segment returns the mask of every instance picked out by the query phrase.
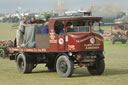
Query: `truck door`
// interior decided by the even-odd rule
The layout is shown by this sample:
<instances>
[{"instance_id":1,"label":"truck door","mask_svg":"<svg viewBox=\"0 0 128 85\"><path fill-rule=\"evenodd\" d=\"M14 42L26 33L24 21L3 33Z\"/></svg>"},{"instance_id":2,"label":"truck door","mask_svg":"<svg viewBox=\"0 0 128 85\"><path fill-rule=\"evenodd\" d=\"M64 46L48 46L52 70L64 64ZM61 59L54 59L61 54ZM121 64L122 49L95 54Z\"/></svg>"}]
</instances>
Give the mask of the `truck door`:
<instances>
[{"instance_id":1,"label":"truck door","mask_svg":"<svg viewBox=\"0 0 128 85\"><path fill-rule=\"evenodd\" d=\"M64 33L64 26L63 22L60 21L56 21L55 24L54 28L56 35L57 36L58 36L57 42L58 46L58 51L63 52L65 49L64 44L65 46Z\"/></svg>"}]
</instances>

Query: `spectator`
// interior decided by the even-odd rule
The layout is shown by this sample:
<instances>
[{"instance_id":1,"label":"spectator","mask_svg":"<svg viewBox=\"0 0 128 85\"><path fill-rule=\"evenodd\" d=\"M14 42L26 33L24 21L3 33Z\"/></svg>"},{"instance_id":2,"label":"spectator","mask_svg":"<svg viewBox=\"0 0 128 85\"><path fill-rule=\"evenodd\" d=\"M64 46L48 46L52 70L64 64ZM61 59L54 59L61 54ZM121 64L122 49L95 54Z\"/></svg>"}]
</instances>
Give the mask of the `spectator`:
<instances>
[{"instance_id":1,"label":"spectator","mask_svg":"<svg viewBox=\"0 0 128 85\"><path fill-rule=\"evenodd\" d=\"M74 32L74 31L73 27L72 22L67 22L66 27L67 25L67 32Z\"/></svg>"},{"instance_id":2,"label":"spectator","mask_svg":"<svg viewBox=\"0 0 128 85\"><path fill-rule=\"evenodd\" d=\"M61 34L59 35L64 34L64 26L61 26L60 29L60 30L59 34Z\"/></svg>"},{"instance_id":3,"label":"spectator","mask_svg":"<svg viewBox=\"0 0 128 85\"><path fill-rule=\"evenodd\" d=\"M47 22L46 21L42 27L42 32L40 33L44 34L48 34L48 24L50 23Z\"/></svg>"},{"instance_id":4,"label":"spectator","mask_svg":"<svg viewBox=\"0 0 128 85\"><path fill-rule=\"evenodd\" d=\"M31 24L35 24L36 23L35 18L36 17L32 17L30 23Z\"/></svg>"},{"instance_id":5,"label":"spectator","mask_svg":"<svg viewBox=\"0 0 128 85\"><path fill-rule=\"evenodd\" d=\"M24 26L42 26L42 24L37 23L37 20L36 22L35 17L32 17L30 22L27 22L29 23Z\"/></svg>"},{"instance_id":6,"label":"spectator","mask_svg":"<svg viewBox=\"0 0 128 85\"><path fill-rule=\"evenodd\" d=\"M20 23L18 29L16 33L16 40L17 44L16 42L17 46L17 47L21 47L21 44L23 44L23 41L25 29L25 25L27 20L25 16Z\"/></svg>"}]
</instances>

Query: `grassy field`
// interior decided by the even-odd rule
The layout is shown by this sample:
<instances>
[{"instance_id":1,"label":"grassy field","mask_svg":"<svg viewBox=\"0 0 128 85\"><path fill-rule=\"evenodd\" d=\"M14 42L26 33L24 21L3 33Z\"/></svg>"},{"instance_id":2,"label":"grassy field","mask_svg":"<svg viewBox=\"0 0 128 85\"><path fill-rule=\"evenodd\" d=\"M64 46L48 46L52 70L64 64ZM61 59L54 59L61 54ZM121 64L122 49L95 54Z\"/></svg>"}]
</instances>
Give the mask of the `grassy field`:
<instances>
[{"instance_id":1,"label":"grassy field","mask_svg":"<svg viewBox=\"0 0 128 85\"><path fill-rule=\"evenodd\" d=\"M105 31L109 29L113 28L113 26L101 26L101 30L102 29Z\"/></svg>"},{"instance_id":2,"label":"grassy field","mask_svg":"<svg viewBox=\"0 0 128 85\"><path fill-rule=\"evenodd\" d=\"M14 40L16 33L16 29L11 29L11 26L14 24L10 23L12 24L8 23L0 23L0 40Z\"/></svg>"},{"instance_id":3,"label":"grassy field","mask_svg":"<svg viewBox=\"0 0 128 85\"><path fill-rule=\"evenodd\" d=\"M28 74L20 74L17 70L16 63L13 61L8 60L10 59L0 59L0 85L128 85L128 43L126 44L117 43L114 45L112 45L109 41L105 41L105 58L106 68L104 74L100 76L92 76L88 73L86 68L79 68L75 69L73 76L70 78L62 78L58 76L56 72L48 72L47 67L46 69L45 65L38 65L37 68L34 69L32 73ZM0 24L0 40L5 39L13 39L13 36L15 36L15 30L13 31L10 29L9 28L11 24ZM8 32L6 33L4 35L4 32Z\"/></svg>"}]
</instances>

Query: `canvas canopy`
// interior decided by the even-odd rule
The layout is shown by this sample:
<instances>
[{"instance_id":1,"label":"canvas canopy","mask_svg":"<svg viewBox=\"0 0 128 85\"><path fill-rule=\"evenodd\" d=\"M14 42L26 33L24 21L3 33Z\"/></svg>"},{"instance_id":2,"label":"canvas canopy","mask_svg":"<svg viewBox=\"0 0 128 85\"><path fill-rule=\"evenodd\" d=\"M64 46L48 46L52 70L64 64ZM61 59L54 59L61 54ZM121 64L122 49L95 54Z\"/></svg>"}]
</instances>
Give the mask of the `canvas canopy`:
<instances>
[{"instance_id":1,"label":"canvas canopy","mask_svg":"<svg viewBox=\"0 0 128 85\"><path fill-rule=\"evenodd\" d=\"M22 44L22 47L29 48L35 48L36 45L35 40L35 35L37 34L41 34L41 26L30 26L25 28L24 40L24 44Z\"/></svg>"}]
</instances>

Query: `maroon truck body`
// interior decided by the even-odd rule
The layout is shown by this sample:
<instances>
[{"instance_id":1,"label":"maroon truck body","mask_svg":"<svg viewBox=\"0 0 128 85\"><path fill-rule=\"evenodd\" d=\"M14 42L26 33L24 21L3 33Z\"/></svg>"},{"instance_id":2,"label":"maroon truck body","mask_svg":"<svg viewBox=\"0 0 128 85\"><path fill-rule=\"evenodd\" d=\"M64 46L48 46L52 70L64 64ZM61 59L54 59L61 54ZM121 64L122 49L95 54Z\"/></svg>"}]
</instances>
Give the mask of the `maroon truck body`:
<instances>
[{"instance_id":1,"label":"maroon truck body","mask_svg":"<svg viewBox=\"0 0 128 85\"><path fill-rule=\"evenodd\" d=\"M87 17L83 18L84 17L80 18L68 18L53 19L49 20L49 44L49 48L21 48L9 47L8 49L9 51L24 52L34 52L43 53L47 52L45 53L52 52L70 52L85 51L93 51L91 50L98 51L103 51L104 49L103 41L103 37L96 33L91 32L81 33L66 33L66 25L64 29L65 29L65 35L59 35L54 32L54 24L57 19L57 21L61 21L65 23L67 23L64 21L77 20L93 20L91 21L96 20L101 20L101 18L99 17ZM91 43L91 40L94 40L94 43Z\"/></svg>"},{"instance_id":2,"label":"maroon truck body","mask_svg":"<svg viewBox=\"0 0 128 85\"><path fill-rule=\"evenodd\" d=\"M80 67L85 66L89 67L88 68L88 71L93 75L99 75L103 73L104 69L104 53L103 55L104 47L104 42L103 38L100 34L93 32L93 24L102 20L102 18L100 17L96 17L87 16L83 17L69 17L51 18L49 20L49 32L47 36L49 36L46 38L49 38L47 42L41 41L41 39L36 38L36 48L24 48L8 47L8 51L13 54L15 54L15 56L10 56L10 59L15 59L17 63L19 72L24 73L30 73L35 66L36 63L36 65L40 63L46 63L46 65L50 71L57 71L58 74L63 77L69 77L72 75L74 67L74 64L78 64ZM67 32L67 22L72 22L79 28L79 25L76 25L77 23L76 24L77 21L81 21L88 22L85 24L88 24L89 30L88 32ZM57 34L55 31L55 23L58 22L62 22L64 29L64 34ZM27 66L29 67L27 67L25 66L27 62L28 60L29 62ZM45 48L44 48L40 45L44 44ZM23 65L22 67L22 63L24 63ZM30 68L31 66L31 69L27 69ZM34 67L32 66L33 64L34 66ZM97 66L99 67L94 67ZM23 67L25 68L20 68ZM31 65L30 63L31 61Z\"/></svg>"}]
</instances>

